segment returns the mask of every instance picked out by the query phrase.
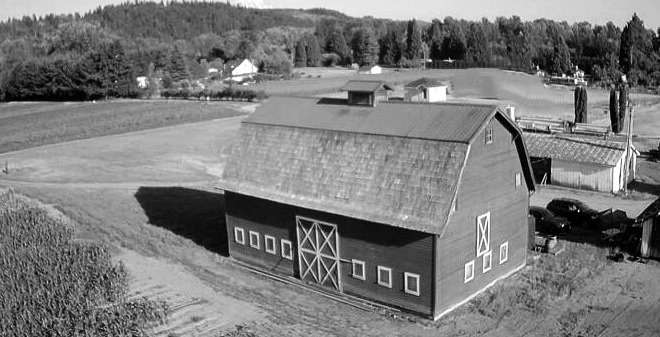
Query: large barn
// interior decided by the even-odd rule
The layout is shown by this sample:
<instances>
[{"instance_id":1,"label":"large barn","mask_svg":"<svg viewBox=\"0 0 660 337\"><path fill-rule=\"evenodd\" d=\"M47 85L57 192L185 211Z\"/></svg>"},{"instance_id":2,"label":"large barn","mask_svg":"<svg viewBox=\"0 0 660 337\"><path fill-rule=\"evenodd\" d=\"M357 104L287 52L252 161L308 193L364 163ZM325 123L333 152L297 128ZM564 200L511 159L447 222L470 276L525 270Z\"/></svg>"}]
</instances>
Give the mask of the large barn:
<instances>
[{"instance_id":1,"label":"large barn","mask_svg":"<svg viewBox=\"0 0 660 337\"><path fill-rule=\"evenodd\" d=\"M534 185L530 164L520 130L498 107L488 105L395 103L383 102L373 107L374 98L354 101L318 99L276 97L270 100L242 122L238 142L232 149L219 187L224 190L230 256L271 273L294 277L326 289L375 301L430 317L439 318L501 279L522 268L526 262L528 204Z\"/></svg>"}]
</instances>

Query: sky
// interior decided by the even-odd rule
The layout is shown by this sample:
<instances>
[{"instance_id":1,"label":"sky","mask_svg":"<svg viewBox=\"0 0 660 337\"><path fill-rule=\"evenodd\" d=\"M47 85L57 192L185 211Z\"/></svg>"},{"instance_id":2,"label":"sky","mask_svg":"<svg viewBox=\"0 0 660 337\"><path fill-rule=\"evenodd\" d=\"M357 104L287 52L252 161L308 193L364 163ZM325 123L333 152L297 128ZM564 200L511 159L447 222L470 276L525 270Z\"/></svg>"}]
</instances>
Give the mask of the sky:
<instances>
[{"instance_id":1,"label":"sky","mask_svg":"<svg viewBox=\"0 0 660 337\"><path fill-rule=\"evenodd\" d=\"M434 18L442 18L449 16L461 19L476 20L486 17L492 20L498 16L518 15L524 20L531 20L542 17L571 23L585 21L595 24L602 24L611 21L620 26L624 25L636 11L647 27L656 30L660 25L660 0L480 0L417 0L413 1L359 0L242 0L254 3L264 3L267 7L280 8L304 8L323 7L337 10L352 16L372 16L380 18L405 19L415 18L428 21ZM4 20L10 17L20 17L24 15L54 13L58 14L78 12L82 13L103 5L125 2L127 0L0 0L0 19Z\"/></svg>"}]
</instances>

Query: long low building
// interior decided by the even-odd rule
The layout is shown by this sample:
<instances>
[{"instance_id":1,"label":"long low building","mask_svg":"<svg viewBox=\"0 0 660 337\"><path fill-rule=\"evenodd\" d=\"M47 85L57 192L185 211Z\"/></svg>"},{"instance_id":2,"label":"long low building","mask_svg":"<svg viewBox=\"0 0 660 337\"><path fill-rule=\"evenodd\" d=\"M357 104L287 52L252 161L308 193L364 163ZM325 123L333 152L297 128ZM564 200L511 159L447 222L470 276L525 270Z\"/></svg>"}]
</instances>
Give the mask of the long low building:
<instances>
[{"instance_id":1,"label":"long low building","mask_svg":"<svg viewBox=\"0 0 660 337\"><path fill-rule=\"evenodd\" d=\"M580 135L564 133L551 134L547 133L523 132L524 138L528 149L537 183L564 186L573 188L615 193L623 189L625 185L634 179L636 172L636 160L638 153L632 144L630 149L626 152L626 142ZM626 182L626 168L628 168L628 177Z\"/></svg>"}]
</instances>

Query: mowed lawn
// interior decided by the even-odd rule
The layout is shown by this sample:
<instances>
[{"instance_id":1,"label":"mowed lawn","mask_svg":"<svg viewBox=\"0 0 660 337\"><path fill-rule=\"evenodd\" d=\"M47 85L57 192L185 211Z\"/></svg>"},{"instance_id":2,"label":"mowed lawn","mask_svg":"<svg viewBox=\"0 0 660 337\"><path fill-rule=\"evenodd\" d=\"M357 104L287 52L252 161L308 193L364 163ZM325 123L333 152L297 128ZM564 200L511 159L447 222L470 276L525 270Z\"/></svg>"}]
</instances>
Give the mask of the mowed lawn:
<instances>
[{"instance_id":1,"label":"mowed lawn","mask_svg":"<svg viewBox=\"0 0 660 337\"><path fill-rule=\"evenodd\" d=\"M88 138L192 122L242 115L254 109L255 103L216 102L136 100L116 100L118 101L85 102L17 102L0 104L0 153L72 140Z\"/></svg>"}]
</instances>

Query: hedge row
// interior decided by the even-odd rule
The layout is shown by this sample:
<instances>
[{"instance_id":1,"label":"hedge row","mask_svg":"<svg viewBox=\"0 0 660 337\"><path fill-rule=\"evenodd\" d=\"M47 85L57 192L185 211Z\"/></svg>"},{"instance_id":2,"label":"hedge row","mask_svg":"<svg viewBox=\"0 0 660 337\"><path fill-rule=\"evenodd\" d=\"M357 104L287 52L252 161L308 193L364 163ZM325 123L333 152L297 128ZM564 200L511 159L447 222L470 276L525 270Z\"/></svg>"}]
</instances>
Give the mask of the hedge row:
<instances>
[{"instance_id":1,"label":"hedge row","mask_svg":"<svg viewBox=\"0 0 660 337\"><path fill-rule=\"evenodd\" d=\"M249 89L244 89L226 88L222 90L209 90L211 89L198 90L186 88L180 88L176 89L166 89L161 91L161 96L165 98L195 99L224 100L255 101L263 100L266 96L264 91L257 91Z\"/></svg>"}]
</instances>

